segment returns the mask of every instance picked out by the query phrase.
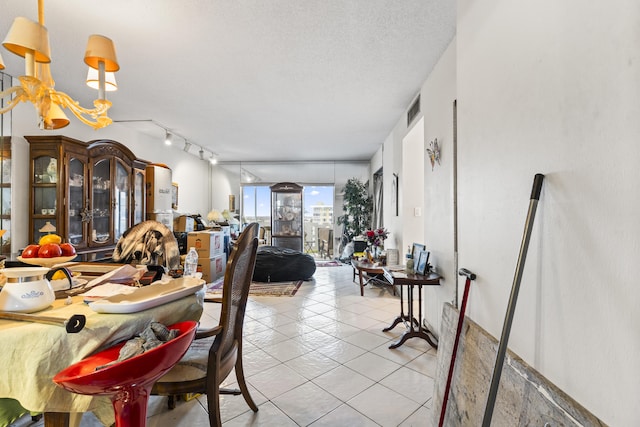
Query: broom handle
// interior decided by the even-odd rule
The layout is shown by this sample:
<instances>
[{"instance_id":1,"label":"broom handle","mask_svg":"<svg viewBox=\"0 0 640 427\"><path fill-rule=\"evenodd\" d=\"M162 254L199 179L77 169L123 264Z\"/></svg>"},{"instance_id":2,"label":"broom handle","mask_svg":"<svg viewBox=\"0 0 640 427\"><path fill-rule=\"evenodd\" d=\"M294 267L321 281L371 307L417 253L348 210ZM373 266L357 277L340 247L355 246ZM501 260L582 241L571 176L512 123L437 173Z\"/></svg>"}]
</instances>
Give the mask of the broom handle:
<instances>
[{"instance_id":1,"label":"broom handle","mask_svg":"<svg viewBox=\"0 0 640 427\"><path fill-rule=\"evenodd\" d=\"M513 283L502 332L498 349L486 406L483 420L482 427L490 427L494 407L508 342L520 285L524 266L537 206L544 178L543 174L536 174L534 180L526 223Z\"/></svg>"}]
</instances>

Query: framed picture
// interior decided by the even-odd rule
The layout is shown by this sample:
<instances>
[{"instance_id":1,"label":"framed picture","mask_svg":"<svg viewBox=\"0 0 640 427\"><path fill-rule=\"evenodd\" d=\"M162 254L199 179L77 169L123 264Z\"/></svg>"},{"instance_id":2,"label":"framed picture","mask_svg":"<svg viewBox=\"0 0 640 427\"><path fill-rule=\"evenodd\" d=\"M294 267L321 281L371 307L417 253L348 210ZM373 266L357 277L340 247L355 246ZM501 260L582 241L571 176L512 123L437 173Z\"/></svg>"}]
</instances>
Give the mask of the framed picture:
<instances>
[{"instance_id":1,"label":"framed picture","mask_svg":"<svg viewBox=\"0 0 640 427\"><path fill-rule=\"evenodd\" d=\"M414 261L414 265L418 266L417 265L418 258L420 251L426 250L426 246L422 244L416 243L414 242L413 244L411 253Z\"/></svg>"},{"instance_id":2,"label":"framed picture","mask_svg":"<svg viewBox=\"0 0 640 427\"><path fill-rule=\"evenodd\" d=\"M172 209L177 210L178 208L178 183L173 182L172 185Z\"/></svg>"},{"instance_id":3,"label":"framed picture","mask_svg":"<svg viewBox=\"0 0 640 427\"><path fill-rule=\"evenodd\" d=\"M416 262L415 265L416 274L423 275L426 273L429 256L430 256L430 252L425 250L421 250L418 257Z\"/></svg>"}]
</instances>

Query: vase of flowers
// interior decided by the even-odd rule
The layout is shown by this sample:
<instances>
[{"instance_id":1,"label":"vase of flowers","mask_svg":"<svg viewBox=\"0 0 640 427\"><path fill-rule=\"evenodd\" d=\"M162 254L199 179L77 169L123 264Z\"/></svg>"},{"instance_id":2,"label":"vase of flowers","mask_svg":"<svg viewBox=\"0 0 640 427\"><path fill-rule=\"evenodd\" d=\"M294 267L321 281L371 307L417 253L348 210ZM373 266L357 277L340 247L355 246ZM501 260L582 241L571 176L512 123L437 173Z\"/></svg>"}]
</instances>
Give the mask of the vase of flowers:
<instances>
[{"instance_id":1,"label":"vase of flowers","mask_svg":"<svg viewBox=\"0 0 640 427\"><path fill-rule=\"evenodd\" d=\"M378 258L384 247L384 241L388 236L388 231L382 227L378 229L368 230L364 233L367 240L368 246L373 258Z\"/></svg>"}]
</instances>

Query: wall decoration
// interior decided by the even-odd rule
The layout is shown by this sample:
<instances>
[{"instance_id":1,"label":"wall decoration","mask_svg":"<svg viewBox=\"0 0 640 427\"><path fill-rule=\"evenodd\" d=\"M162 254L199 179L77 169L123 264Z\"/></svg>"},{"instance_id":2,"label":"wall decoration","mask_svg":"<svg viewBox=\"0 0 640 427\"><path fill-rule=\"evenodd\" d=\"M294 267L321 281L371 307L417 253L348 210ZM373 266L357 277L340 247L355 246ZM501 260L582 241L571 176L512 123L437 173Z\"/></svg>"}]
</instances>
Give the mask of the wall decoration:
<instances>
[{"instance_id":1,"label":"wall decoration","mask_svg":"<svg viewBox=\"0 0 640 427\"><path fill-rule=\"evenodd\" d=\"M429 148L427 148L427 151L429 155L430 162L432 167L432 171L433 171L436 161L439 166L440 164L440 148L438 143L437 138L430 142Z\"/></svg>"}]
</instances>

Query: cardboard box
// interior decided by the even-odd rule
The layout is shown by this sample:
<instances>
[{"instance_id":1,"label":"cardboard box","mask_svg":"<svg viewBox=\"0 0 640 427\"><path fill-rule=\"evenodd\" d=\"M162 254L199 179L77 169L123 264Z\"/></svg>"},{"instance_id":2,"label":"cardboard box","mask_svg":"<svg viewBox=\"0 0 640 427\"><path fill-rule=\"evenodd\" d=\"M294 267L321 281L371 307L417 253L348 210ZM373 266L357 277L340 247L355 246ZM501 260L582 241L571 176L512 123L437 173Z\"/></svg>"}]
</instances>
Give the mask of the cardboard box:
<instances>
[{"instance_id":1,"label":"cardboard box","mask_svg":"<svg viewBox=\"0 0 640 427\"><path fill-rule=\"evenodd\" d=\"M206 283L210 283L216 280L224 275L226 267L226 256L223 252L222 254L209 258L199 258L198 263L198 267L197 271L202 273L202 278Z\"/></svg>"},{"instance_id":2,"label":"cardboard box","mask_svg":"<svg viewBox=\"0 0 640 427\"><path fill-rule=\"evenodd\" d=\"M174 219L173 230L175 232L193 232L194 228L195 222L193 217L186 216L182 215Z\"/></svg>"},{"instance_id":3,"label":"cardboard box","mask_svg":"<svg viewBox=\"0 0 640 427\"><path fill-rule=\"evenodd\" d=\"M187 251L193 246L196 250L200 258L211 258L217 255L224 253L224 237L222 231L199 231L189 233L187 237Z\"/></svg>"}]
</instances>

